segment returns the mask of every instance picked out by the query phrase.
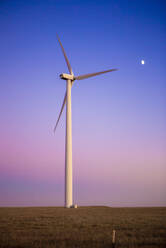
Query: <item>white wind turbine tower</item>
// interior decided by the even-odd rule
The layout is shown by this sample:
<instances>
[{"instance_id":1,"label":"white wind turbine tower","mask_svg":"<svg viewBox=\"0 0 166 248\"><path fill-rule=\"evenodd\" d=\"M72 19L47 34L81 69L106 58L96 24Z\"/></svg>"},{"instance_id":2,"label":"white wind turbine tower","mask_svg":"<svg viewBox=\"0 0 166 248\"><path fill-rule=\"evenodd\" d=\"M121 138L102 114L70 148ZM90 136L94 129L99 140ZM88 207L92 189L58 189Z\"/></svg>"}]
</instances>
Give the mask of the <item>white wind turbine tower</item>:
<instances>
[{"instance_id":1,"label":"white wind turbine tower","mask_svg":"<svg viewBox=\"0 0 166 248\"><path fill-rule=\"evenodd\" d=\"M60 74L60 78L64 80L66 80L66 91L61 109L58 119L55 126L54 131L54 133L56 129L63 111L65 105L66 103L66 134L65 155L65 207L69 208L73 207L72 186L72 128L71 107L71 88L75 80L80 80L95 76L109 72L115 71L118 69L111 69L100 72L87 74L78 76L74 76L71 66L67 57L64 49L60 40L58 36L57 37L58 41L61 47L70 74L65 74L67 73Z\"/></svg>"}]
</instances>

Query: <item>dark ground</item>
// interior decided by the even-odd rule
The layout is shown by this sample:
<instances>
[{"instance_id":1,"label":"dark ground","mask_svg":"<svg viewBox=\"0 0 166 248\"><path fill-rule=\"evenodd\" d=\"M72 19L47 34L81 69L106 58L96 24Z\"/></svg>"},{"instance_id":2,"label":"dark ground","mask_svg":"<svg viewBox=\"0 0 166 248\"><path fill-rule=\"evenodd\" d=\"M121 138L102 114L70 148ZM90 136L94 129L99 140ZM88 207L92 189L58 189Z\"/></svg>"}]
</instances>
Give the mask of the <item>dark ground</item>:
<instances>
[{"instance_id":1,"label":"dark ground","mask_svg":"<svg viewBox=\"0 0 166 248\"><path fill-rule=\"evenodd\" d=\"M96 248L101 247L112 247L112 232L114 228L116 231L116 247L131 248L141 247L142 248L166 248L166 208L122 208L100 207L80 207L77 209L66 209L62 207L31 207L23 208L0 208L0 248L29 248L33 247L38 248L53 248L60 247L64 248L83 247L92 247Z\"/></svg>"}]
</instances>

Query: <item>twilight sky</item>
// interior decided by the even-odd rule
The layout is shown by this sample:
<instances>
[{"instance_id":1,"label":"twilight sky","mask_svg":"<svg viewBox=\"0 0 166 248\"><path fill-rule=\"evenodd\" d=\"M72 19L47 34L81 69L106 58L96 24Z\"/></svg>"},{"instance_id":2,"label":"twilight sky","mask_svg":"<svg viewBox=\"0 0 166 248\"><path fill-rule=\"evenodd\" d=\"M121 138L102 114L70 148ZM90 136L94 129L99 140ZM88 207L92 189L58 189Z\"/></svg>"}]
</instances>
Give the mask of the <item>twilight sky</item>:
<instances>
[{"instance_id":1,"label":"twilight sky","mask_svg":"<svg viewBox=\"0 0 166 248\"><path fill-rule=\"evenodd\" d=\"M27 0L0 0L0 7L0 206L55 206L64 204L65 124L65 112L54 136L53 131L62 103L65 91L65 81L59 79L59 74L68 71L56 37L57 32L65 49L74 72L76 75L104 70L117 67L118 71L74 83L72 90L73 158L74 202L80 205L139 206L166 206L166 112L165 108L166 80L166 5L165 0L144 0L94 0ZM141 64L141 59L145 60L145 65Z\"/></svg>"}]
</instances>

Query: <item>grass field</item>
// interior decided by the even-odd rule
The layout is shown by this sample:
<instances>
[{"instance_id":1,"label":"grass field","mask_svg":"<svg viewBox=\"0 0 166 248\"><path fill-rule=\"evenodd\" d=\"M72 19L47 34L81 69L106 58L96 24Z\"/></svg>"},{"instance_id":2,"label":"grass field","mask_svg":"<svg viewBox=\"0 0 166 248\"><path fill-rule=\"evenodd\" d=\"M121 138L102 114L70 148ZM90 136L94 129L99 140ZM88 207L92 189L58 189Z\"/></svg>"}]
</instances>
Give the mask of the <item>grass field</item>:
<instances>
[{"instance_id":1,"label":"grass field","mask_svg":"<svg viewBox=\"0 0 166 248\"><path fill-rule=\"evenodd\" d=\"M112 247L112 232L114 228L116 231L116 247L131 248L142 247L140 248L161 247L166 248L166 208L121 208L99 207L80 207L77 209L67 209L60 207L29 207L27 208L0 208L0 247L7 248L28 248L33 247L52 248L61 247L59 248L82 247Z\"/></svg>"}]
</instances>

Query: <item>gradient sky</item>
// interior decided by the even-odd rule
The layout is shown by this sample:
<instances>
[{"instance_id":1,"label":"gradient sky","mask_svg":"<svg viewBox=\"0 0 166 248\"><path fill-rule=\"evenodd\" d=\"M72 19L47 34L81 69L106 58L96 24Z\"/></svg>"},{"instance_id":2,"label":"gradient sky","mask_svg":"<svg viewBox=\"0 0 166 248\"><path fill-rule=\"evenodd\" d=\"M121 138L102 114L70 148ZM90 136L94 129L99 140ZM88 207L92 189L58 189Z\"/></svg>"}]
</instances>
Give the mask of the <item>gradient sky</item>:
<instances>
[{"instance_id":1,"label":"gradient sky","mask_svg":"<svg viewBox=\"0 0 166 248\"><path fill-rule=\"evenodd\" d=\"M0 7L0 206L35 206L64 205L65 124L65 115L64 113L54 136L53 131L61 106L65 91L65 81L59 79L59 74L68 71L56 37L57 32L65 49L74 72L76 75L104 70L117 67L118 71L74 83L72 91L73 159L74 202L80 205L139 206L166 206L166 114L165 105L166 83L166 5L165 0L116 0L98 0L94 1L86 0L27 0L0 0ZM141 65L141 59L145 60L145 65Z\"/></svg>"}]
</instances>

